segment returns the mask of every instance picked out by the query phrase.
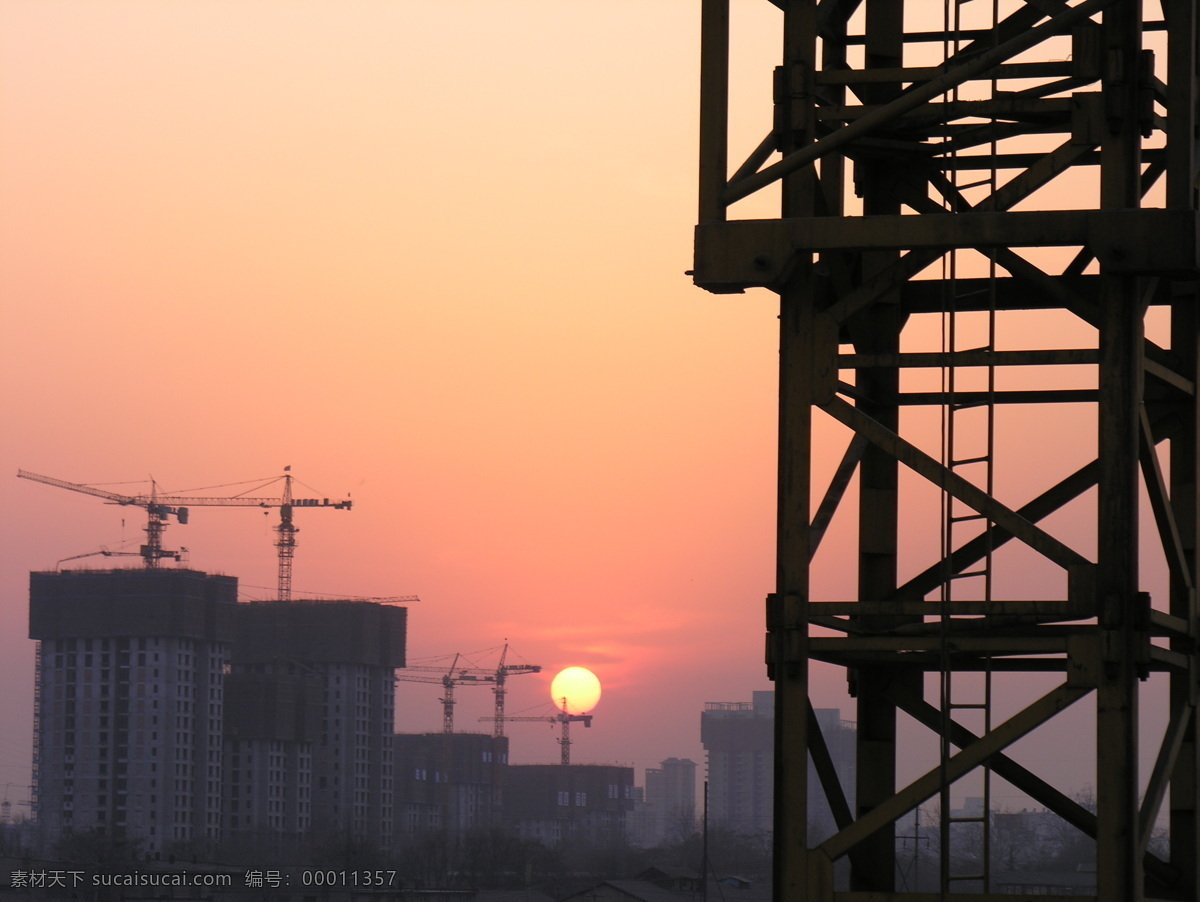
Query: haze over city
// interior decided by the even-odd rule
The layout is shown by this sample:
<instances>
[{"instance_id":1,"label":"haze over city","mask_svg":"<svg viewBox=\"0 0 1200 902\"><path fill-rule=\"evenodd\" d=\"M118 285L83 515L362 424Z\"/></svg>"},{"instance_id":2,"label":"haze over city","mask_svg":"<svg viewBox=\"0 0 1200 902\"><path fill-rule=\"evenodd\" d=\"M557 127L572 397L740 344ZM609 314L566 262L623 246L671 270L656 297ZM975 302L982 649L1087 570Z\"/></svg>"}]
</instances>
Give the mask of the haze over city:
<instances>
[{"instance_id":1,"label":"haze over city","mask_svg":"<svg viewBox=\"0 0 1200 902\"><path fill-rule=\"evenodd\" d=\"M769 686L762 661L763 597L773 588L777 299L764 291L724 298L698 291L687 278L695 213L698 17L686 0L617 0L609 3L257 0L176 2L12 0L0 8L0 115L10 139L0 144L0 287L5 302L0 407L8 438L0 447L1 614L0 783L29 784L34 646L27 637L27 575L71 556L141 541L142 512L15 479L17 468L135 493L153 476L164 492L207 494L291 468L307 495L354 498L353 511L299 511L294 591L356 596L419 595L409 612L409 661L465 652L492 661L506 639L514 659L544 668L510 684L509 711L549 705L549 681L563 666L589 667L604 685L592 729L575 731L574 760L652 766L670 755L702 760L698 715L706 701L740 701ZM274 512L197 508L188 525L168 528L167 547L187 546L190 567L238 576L247 598L270 598L275 583ZM744 155L770 121L771 4L741 8L734 57ZM399 685L396 727L410 732L440 729L437 687ZM1066 418L1046 424L1045 468L1066 471L1088 458L1069 438L1095 425ZM510 728L514 762L553 762L559 754L550 727ZM826 597L853 597L853 564L831 551L816 577ZM814 704L846 708L843 675L815 666ZM457 723L465 730L490 711L490 693L462 690ZM834 441L817 471L832 469L842 448ZM1047 346L1066 339L1049 323Z\"/></svg>"}]
</instances>

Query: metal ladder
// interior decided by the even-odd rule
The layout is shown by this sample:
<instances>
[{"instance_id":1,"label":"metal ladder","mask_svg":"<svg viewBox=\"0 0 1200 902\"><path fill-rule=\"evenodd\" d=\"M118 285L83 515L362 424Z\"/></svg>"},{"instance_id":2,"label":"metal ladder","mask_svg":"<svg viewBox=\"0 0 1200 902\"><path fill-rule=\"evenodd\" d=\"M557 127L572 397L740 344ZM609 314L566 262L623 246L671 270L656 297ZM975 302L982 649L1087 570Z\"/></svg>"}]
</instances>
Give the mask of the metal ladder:
<instances>
[{"instance_id":1,"label":"metal ladder","mask_svg":"<svg viewBox=\"0 0 1200 902\"><path fill-rule=\"evenodd\" d=\"M955 891L970 891L964 884L977 883L981 892L991 892L991 771L985 765L964 779L976 778L981 800L978 809L955 813L947 767L954 750L950 739L951 723L959 723L955 714L971 714L974 720L972 732L985 736L992 728L992 675L990 658L984 658L981 671L970 680L957 673L954 659L956 624L955 602L968 594L987 603L992 600L992 556L990 547L980 563L963 572L954 572L949 562L953 550L991 525L983 515L963 508L947 492L942 493L942 558L946 563L941 588L938 625L940 654L939 693L941 711L939 816L940 892L943 898ZM946 298L942 315L942 341L944 360L942 371L942 463L949 473L966 479L992 496L994 486L995 412L996 371L992 355L996 348L996 264L989 260L987 288L969 293L959 292L957 252L951 251L943 261ZM965 319L978 329L983 319L982 335L969 350L986 358L986 389L969 401L958 401L961 390L958 357ZM945 0L946 57L961 48L961 5L969 0ZM982 179L959 185L957 168L950 173L952 211L959 206L961 192L986 186L990 195L998 187L994 166ZM974 857L967 863L954 854L961 846L962 834L974 824ZM986 309L963 313L959 308L986 291ZM990 14L993 29L998 19L998 3L992 0ZM991 150L994 157L997 146L993 135ZM959 99L956 88L950 100Z\"/></svg>"},{"instance_id":2,"label":"metal ladder","mask_svg":"<svg viewBox=\"0 0 1200 902\"><path fill-rule=\"evenodd\" d=\"M976 712L972 731L984 736L992 727L992 676L990 659L984 658L982 672L969 681L956 672L954 659L956 624L962 617L954 612L954 603L969 591L977 600L992 600L992 564L990 551L977 566L959 573L947 572L942 582L939 625L940 651L939 691L942 722L939 765L944 776L953 752L949 728L957 713ZM953 400L958 392L957 367L951 362L943 371L947 401L943 409L944 464L951 473L967 478L992 495L994 456L994 366L988 364L988 401L961 403ZM940 834L942 893L949 892L952 884L978 880L986 893L990 879L990 846L991 776L989 768L980 768L980 811L955 815L952 806L950 782L943 776L940 791ZM986 531L990 525L981 514L961 512L952 498L943 494L942 555L947 562L953 550L966 542L959 537L981 524ZM954 825L977 824L980 844L979 867L962 873L953 868ZM964 437L963 421L970 411L982 413L983 430L984 451L964 454L959 451ZM953 308L944 314L949 341L954 341L961 314ZM994 349L994 316L989 316L989 344L971 350L987 352Z\"/></svg>"}]
</instances>

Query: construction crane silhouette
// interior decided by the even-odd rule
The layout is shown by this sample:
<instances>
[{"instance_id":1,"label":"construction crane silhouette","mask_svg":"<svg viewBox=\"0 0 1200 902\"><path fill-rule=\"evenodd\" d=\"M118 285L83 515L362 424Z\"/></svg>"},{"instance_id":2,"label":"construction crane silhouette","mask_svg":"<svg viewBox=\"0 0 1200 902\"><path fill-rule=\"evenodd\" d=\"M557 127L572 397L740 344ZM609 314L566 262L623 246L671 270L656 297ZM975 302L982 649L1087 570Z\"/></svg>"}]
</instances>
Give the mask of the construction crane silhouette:
<instances>
[{"instance_id":1,"label":"construction crane silhouette","mask_svg":"<svg viewBox=\"0 0 1200 902\"><path fill-rule=\"evenodd\" d=\"M565 766L570 765L570 723L575 722L582 722L586 728L590 728L593 715L589 714L570 714L565 711L568 700L564 697L561 701L561 710L554 714L521 716L515 715L488 717L480 717L480 721L488 721L501 720L509 722L540 722L553 724L557 723L561 725L561 735L557 741L561 747L561 764Z\"/></svg>"},{"instance_id":2,"label":"construction crane silhouette","mask_svg":"<svg viewBox=\"0 0 1200 902\"><path fill-rule=\"evenodd\" d=\"M274 528L278 538L275 544L278 552L278 596L281 601L291 601L292 565L296 544L295 534L299 531L294 522L293 511L295 507L351 510L352 500L332 500L328 498L294 498L290 468L286 466L284 475L257 482L252 492L280 481L284 484L279 497L252 497L245 494L223 497L159 494L156 481L152 480L150 494L125 495L95 486L71 482L22 470L18 471L17 477L100 498L112 504L139 507L147 511L146 541L139 552L147 568L158 568L163 559L179 560L181 552L163 549L162 533L173 515L180 524L187 524L189 508L198 506L279 508L281 522Z\"/></svg>"},{"instance_id":3,"label":"construction crane silhouette","mask_svg":"<svg viewBox=\"0 0 1200 902\"><path fill-rule=\"evenodd\" d=\"M506 677L511 674L536 673L541 671L541 667L537 665L510 665L505 663L509 647L506 640L495 673L495 685L493 689L495 704L495 722L493 734L495 738L502 738L504 734L506 686Z\"/></svg>"},{"instance_id":4,"label":"construction crane silhouette","mask_svg":"<svg viewBox=\"0 0 1200 902\"><path fill-rule=\"evenodd\" d=\"M493 684L497 723L494 736L503 737L503 726L506 678L510 675L541 672L541 665L505 664L509 645L505 643L497 668L493 669L458 665L461 655L456 653L449 669L435 665L413 665L396 672L395 677L398 681L430 683L440 683L443 687L443 694L440 700L443 706L443 732L449 734L454 732L455 686L462 684Z\"/></svg>"},{"instance_id":5,"label":"construction crane silhouette","mask_svg":"<svg viewBox=\"0 0 1200 902\"><path fill-rule=\"evenodd\" d=\"M61 565L70 561L96 556L130 556L137 557L141 556L141 552L133 551L114 550L110 549L106 546L102 546L97 550L69 556L58 560L56 563L56 570L61 569ZM186 548L181 547L179 551L171 555L176 560L182 560L183 554L187 552Z\"/></svg>"},{"instance_id":6,"label":"construction crane silhouette","mask_svg":"<svg viewBox=\"0 0 1200 902\"><path fill-rule=\"evenodd\" d=\"M367 602L385 605L396 605L401 606L422 601L418 595L391 596L369 596L347 595L342 594L332 595L326 593L304 592L311 598L305 599L315 601L326 600Z\"/></svg>"},{"instance_id":7,"label":"construction crane silhouette","mask_svg":"<svg viewBox=\"0 0 1200 902\"><path fill-rule=\"evenodd\" d=\"M449 734L454 732L455 686L461 683L472 683L487 682L491 674L482 674L458 668L459 655L456 654L449 670L439 676L433 674L442 672L442 667L415 665L396 672L395 677L397 681L439 684L443 685L443 694L439 700L443 706L443 732Z\"/></svg>"}]
</instances>

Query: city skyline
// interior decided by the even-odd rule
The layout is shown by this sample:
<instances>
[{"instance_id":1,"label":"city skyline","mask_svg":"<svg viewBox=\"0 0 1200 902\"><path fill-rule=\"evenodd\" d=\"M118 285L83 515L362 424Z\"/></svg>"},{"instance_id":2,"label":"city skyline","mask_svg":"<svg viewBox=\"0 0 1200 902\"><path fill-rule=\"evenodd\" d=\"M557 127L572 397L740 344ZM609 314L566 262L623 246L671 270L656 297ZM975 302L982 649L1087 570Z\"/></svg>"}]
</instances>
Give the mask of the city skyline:
<instances>
[{"instance_id":1,"label":"city skyline","mask_svg":"<svg viewBox=\"0 0 1200 902\"><path fill-rule=\"evenodd\" d=\"M218 855L276 851L342 834L389 850L398 839L444 830L457 834L500 826L527 839L557 844L574 836L594 840L606 837L648 846L683 842L696 827L696 763L672 757L645 771L644 790L636 788L634 767L568 763L566 724L577 717L562 719L562 765L509 765L509 742L497 726L496 735L444 732L405 735L394 731L395 670L406 662L406 610L385 603L339 600L237 603L237 579L186 569L160 567L35 573L31 576L29 636L36 640L34 832L41 853L79 833L98 830L158 857L186 847ZM769 729L750 731L745 749L728 728L712 733L713 711L743 719L751 703L706 705L702 733L715 807L703 820L743 834L769 832L772 692L755 693L754 717Z\"/></svg>"}]
</instances>

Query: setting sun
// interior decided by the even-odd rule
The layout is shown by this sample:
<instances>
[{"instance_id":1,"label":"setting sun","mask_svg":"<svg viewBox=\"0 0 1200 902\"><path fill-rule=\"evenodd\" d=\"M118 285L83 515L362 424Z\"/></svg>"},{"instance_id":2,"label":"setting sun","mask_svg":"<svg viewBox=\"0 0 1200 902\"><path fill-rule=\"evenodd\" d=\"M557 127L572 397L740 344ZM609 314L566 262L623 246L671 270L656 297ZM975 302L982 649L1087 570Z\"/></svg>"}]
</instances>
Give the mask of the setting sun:
<instances>
[{"instance_id":1,"label":"setting sun","mask_svg":"<svg viewBox=\"0 0 1200 902\"><path fill-rule=\"evenodd\" d=\"M597 677L588 669L578 666L565 668L556 675L551 684L551 696L555 704L566 714L582 714L592 710L601 698L601 684Z\"/></svg>"}]
</instances>

